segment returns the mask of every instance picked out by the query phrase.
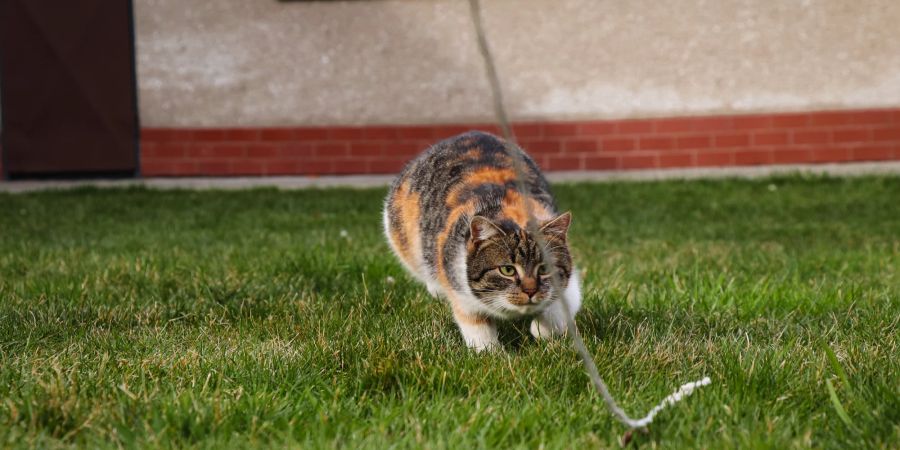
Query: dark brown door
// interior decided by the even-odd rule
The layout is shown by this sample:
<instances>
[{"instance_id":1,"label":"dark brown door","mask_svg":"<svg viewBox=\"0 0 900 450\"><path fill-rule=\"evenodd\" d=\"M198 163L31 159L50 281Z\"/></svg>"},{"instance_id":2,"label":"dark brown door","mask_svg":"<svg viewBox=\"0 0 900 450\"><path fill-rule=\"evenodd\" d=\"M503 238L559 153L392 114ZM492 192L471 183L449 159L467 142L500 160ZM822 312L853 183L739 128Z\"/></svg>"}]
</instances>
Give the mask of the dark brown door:
<instances>
[{"instance_id":1,"label":"dark brown door","mask_svg":"<svg viewBox=\"0 0 900 450\"><path fill-rule=\"evenodd\" d=\"M11 177L53 175L136 175L138 170L137 144L138 128L136 106L131 0L0 0L0 98L2 102L2 138L3 170Z\"/></svg>"}]
</instances>

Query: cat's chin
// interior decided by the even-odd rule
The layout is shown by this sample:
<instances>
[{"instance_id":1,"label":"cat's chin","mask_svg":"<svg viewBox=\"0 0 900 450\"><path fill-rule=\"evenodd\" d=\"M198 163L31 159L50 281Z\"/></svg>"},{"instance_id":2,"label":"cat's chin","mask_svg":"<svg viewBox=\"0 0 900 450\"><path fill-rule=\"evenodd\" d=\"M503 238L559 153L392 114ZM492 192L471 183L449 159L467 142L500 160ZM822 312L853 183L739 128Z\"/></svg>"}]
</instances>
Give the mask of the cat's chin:
<instances>
[{"instance_id":1,"label":"cat's chin","mask_svg":"<svg viewBox=\"0 0 900 450\"><path fill-rule=\"evenodd\" d=\"M543 301L535 304L519 305L509 303L505 304L501 313L503 319L513 319L531 317L543 312L549 305L551 303L547 301Z\"/></svg>"}]
</instances>

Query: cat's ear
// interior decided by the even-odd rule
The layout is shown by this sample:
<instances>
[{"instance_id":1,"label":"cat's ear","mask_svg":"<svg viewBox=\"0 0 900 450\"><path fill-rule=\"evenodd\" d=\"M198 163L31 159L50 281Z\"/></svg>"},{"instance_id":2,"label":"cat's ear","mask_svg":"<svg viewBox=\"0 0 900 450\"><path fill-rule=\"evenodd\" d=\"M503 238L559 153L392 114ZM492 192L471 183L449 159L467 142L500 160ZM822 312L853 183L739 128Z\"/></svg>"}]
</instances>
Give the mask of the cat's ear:
<instances>
[{"instance_id":1,"label":"cat's ear","mask_svg":"<svg viewBox=\"0 0 900 450\"><path fill-rule=\"evenodd\" d=\"M475 216L471 219L470 226L470 241L477 243L488 239L494 236L506 234L493 222L482 216Z\"/></svg>"},{"instance_id":2,"label":"cat's ear","mask_svg":"<svg viewBox=\"0 0 900 450\"><path fill-rule=\"evenodd\" d=\"M558 239L565 241L567 237L567 233L571 222L571 212L566 212L546 222L541 226L540 231L548 237Z\"/></svg>"}]
</instances>

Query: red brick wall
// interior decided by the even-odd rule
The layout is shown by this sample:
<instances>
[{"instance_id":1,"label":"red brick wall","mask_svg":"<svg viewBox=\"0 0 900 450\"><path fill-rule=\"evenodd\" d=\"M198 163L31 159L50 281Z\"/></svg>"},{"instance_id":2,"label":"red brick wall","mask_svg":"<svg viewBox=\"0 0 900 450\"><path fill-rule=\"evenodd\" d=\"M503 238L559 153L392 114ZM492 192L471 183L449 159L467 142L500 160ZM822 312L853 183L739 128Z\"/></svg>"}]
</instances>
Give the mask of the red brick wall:
<instances>
[{"instance_id":1,"label":"red brick wall","mask_svg":"<svg viewBox=\"0 0 900 450\"><path fill-rule=\"evenodd\" d=\"M514 129L521 146L546 170L610 170L887 160L900 160L900 109L766 114L731 116L686 117L624 120L517 123ZM499 132L495 126L484 124L452 125L198 129L144 129L142 136L142 175L147 176L221 175L303 175L395 173L408 160L436 141L472 129Z\"/></svg>"},{"instance_id":2,"label":"red brick wall","mask_svg":"<svg viewBox=\"0 0 900 450\"><path fill-rule=\"evenodd\" d=\"M664 118L632 120L518 123L514 128L520 144L546 170L621 170L651 168L697 167L860 161L900 160L900 109L889 109L723 116ZM495 126L486 124L454 125L192 129L147 128L142 131L141 167L143 176L302 175L395 173L408 160L436 141L471 129L479 129L499 133Z\"/></svg>"}]
</instances>

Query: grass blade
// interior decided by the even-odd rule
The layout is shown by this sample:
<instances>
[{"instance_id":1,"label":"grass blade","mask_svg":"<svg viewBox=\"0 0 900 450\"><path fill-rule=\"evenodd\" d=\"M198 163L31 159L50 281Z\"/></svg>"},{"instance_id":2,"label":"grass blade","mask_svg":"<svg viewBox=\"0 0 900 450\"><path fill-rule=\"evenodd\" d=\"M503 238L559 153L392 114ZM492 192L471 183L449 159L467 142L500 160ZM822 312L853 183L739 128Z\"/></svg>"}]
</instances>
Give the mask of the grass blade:
<instances>
[{"instance_id":1,"label":"grass blade","mask_svg":"<svg viewBox=\"0 0 900 450\"><path fill-rule=\"evenodd\" d=\"M835 373L841 380L843 384L847 389L851 389L851 386L845 373L833 350L829 345L825 344L824 343L823 347L829 361Z\"/></svg>"},{"instance_id":2,"label":"grass blade","mask_svg":"<svg viewBox=\"0 0 900 450\"><path fill-rule=\"evenodd\" d=\"M829 392L830 399L832 404L838 415L841 419L847 426L851 428L855 428L849 416L840 401L833 386L829 378L826 382L826 386Z\"/></svg>"}]
</instances>

